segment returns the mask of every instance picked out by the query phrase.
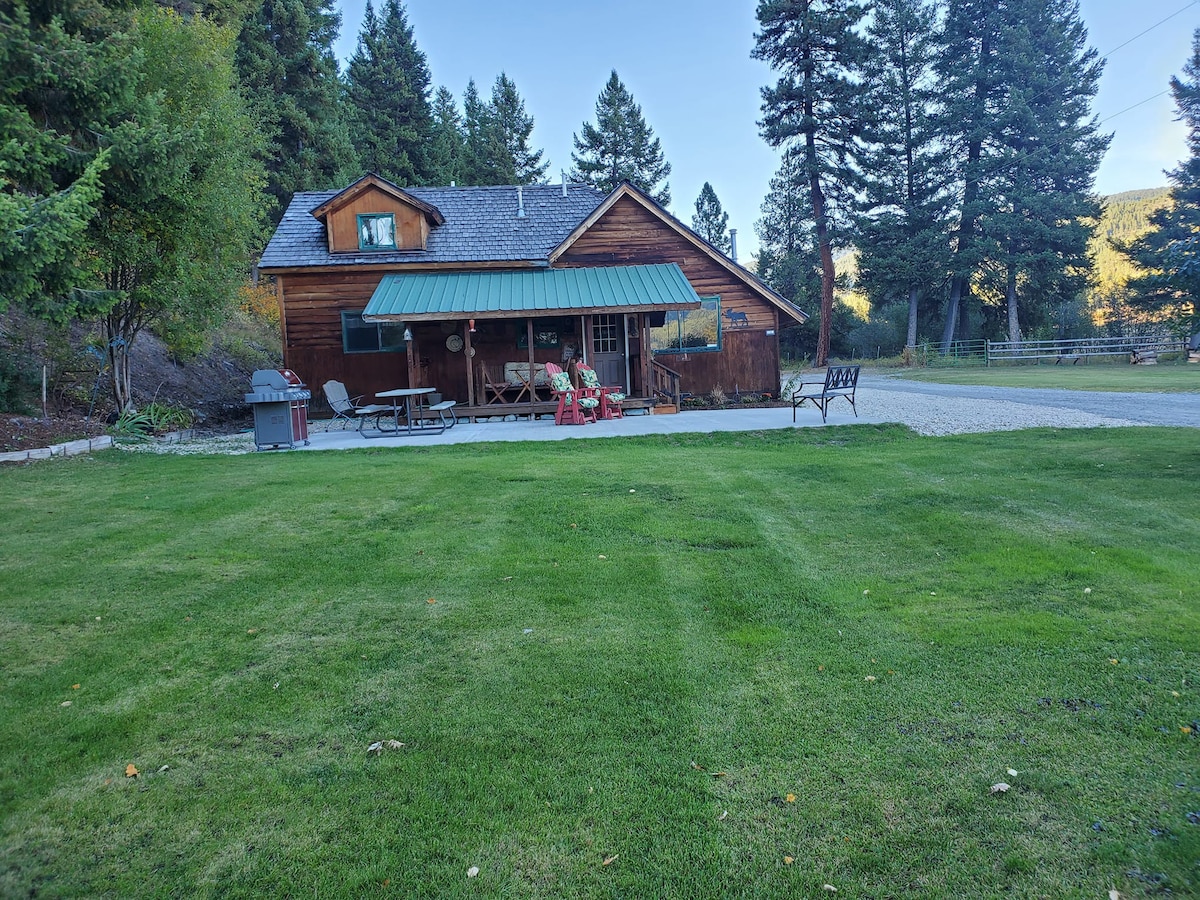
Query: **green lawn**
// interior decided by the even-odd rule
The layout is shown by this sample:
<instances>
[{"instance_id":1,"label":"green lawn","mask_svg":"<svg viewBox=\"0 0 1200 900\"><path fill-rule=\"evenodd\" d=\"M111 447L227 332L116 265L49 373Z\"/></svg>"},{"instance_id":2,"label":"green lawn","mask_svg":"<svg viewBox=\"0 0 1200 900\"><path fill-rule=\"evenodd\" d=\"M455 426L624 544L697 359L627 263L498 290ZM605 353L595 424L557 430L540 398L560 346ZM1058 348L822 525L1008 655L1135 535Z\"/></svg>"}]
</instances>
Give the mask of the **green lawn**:
<instances>
[{"instance_id":1,"label":"green lawn","mask_svg":"<svg viewBox=\"0 0 1200 900\"><path fill-rule=\"evenodd\" d=\"M202 458L119 453L0 471L0 896L770 897L897 897L1131 897L1200 894L1200 477L1200 443L1191 429L1055 430L923 439L895 426L858 426L785 432ZM391 738L405 746L369 755L368 745Z\"/></svg>"},{"instance_id":2,"label":"green lawn","mask_svg":"<svg viewBox=\"0 0 1200 900\"><path fill-rule=\"evenodd\" d=\"M952 384L1126 392L1200 392L1200 365L1173 362L1154 366L1135 366L1127 364L1107 364L1094 362L1073 365L1033 364L1009 364L986 367L936 368L904 370L903 377L913 380Z\"/></svg>"}]
</instances>

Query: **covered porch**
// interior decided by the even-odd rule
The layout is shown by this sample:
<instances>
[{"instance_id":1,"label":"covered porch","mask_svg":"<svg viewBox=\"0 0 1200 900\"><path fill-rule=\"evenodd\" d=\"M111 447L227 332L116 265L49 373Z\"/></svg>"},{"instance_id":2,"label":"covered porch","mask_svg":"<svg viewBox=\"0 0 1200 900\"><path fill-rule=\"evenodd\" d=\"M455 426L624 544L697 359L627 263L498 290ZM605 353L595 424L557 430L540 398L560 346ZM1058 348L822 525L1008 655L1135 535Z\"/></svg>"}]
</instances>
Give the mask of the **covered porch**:
<instances>
[{"instance_id":1,"label":"covered porch","mask_svg":"<svg viewBox=\"0 0 1200 900\"><path fill-rule=\"evenodd\" d=\"M387 329L405 348L408 387L435 387L444 398L456 400L459 418L478 419L553 415L557 404L552 400L544 366L551 362L571 372L577 362L592 366L604 385L622 388L627 397L622 406L628 411L651 408L663 376L653 359L649 329L662 323L667 311L699 308L702 302L677 265L660 265L511 271L395 274L384 276L363 313L363 321Z\"/></svg>"}]
</instances>

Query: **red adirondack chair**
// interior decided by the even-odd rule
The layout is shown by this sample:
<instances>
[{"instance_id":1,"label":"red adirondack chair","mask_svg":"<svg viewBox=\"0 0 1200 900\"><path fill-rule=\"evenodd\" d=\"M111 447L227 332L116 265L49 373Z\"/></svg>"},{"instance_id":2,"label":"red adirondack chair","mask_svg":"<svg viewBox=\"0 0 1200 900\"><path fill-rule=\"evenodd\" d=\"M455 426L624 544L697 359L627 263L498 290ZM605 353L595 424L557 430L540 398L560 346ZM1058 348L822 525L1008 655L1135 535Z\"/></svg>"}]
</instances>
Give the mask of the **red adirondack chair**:
<instances>
[{"instance_id":1,"label":"red adirondack chair","mask_svg":"<svg viewBox=\"0 0 1200 900\"><path fill-rule=\"evenodd\" d=\"M620 387L612 386L602 386L596 373L590 366L582 363L577 363L577 370L584 387L599 391L601 403L601 418L608 419L623 417L622 402L627 396Z\"/></svg>"},{"instance_id":2,"label":"red adirondack chair","mask_svg":"<svg viewBox=\"0 0 1200 900\"><path fill-rule=\"evenodd\" d=\"M550 379L552 395L558 402L555 418L556 425L571 424L585 424L596 421L596 411L601 402L596 391L586 388L577 388L571 385L569 376L556 364L546 363L546 372Z\"/></svg>"}]
</instances>

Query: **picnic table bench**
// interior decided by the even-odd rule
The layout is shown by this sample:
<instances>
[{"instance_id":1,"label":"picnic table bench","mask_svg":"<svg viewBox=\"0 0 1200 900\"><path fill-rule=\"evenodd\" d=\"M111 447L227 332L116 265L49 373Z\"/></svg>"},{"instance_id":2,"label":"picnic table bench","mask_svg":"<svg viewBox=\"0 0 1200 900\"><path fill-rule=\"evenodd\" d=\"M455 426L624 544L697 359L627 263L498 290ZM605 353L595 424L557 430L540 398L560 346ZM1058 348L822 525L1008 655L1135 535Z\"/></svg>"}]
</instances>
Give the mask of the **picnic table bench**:
<instances>
[{"instance_id":1,"label":"picnic table bench","mask_svg":"<svg viewBox=\"0 0 1200 900\"><path fill-rule=\"evenodd\" d=\"M811 401L822 411L822 421L826 421L829 404L833 399L843 397L850 403L856 418L855 392L861 366L829 366L826 371L824 382L801 383L798 389L791 394L793 409L793 421L796 422L796 410L807 401Z\"/></svg>"}]
</instances>

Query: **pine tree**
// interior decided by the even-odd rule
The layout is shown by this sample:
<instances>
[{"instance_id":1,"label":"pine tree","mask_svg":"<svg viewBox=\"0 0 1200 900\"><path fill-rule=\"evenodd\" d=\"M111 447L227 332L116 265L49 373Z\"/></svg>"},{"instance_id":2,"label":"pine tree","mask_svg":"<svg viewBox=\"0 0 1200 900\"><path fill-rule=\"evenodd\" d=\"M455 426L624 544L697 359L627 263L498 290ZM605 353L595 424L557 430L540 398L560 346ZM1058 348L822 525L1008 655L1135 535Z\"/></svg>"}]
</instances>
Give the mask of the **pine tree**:
<instances>
[{"instance_id":1,"label":"pine tree","mask_svg":"<svg viewBox=\"0 0 1200 900\"><path fill-rule=\"evenodd\" d=\"M1004 126L1008 111L1004 104L1004 35L1009 26L1004 5L991 0L950 0L936 68L943 100L947 142L954 156L953 171L958 188L956 224L952 239L951 279L942 339L947 347L961 327L963 300L984 258L978 221L983 213L995 206L981 184L981 174L994 165L992 139Z\"/></svg>"},{"instance_id":2,"label":"pine tree","mask_svg":"<svg viewBox=\"0 0 1200 900\"><path fill-rule=\"evenodd\" d=\"M582 137L573 134L575 151L572 155L573 169L570 176L572 180L589 184L603 191L610 191L625 180L643 190L664 207L670 204L670 189L666 180L672 168L665 160L660 142L644 119L641 109L614 70L596 102L596 125L585 122L582 127Z\"/></svg>"},{"instance_id":3,"label":"pine tree","mask_svg":"<svg viewBox=\"0 0 1200 900\"><path fill-rule=\"evenodd\" d=\"M531 149L528 143L534 127L533 117L526 114L524 103L513 81L501 72L494 85L487 115L491 140L494 144L499 184L516 184L523 185L544 183L549 163L541 161L544 151Z\"/></svg>"},{"instance_id":4,"label":"pine tree","mask_svg":"<svg viewBox=\"0 0 1200 900\"><path fill-rule=\"evenodd\" d=\"M1200 334L1200 182L1200 28L1193 35L1192 55L1184 67L1183 78L1173 77L1170 84L1180 120L1186 125L1189 157L1169 173L1170 203L1151 217L1151 231L1127 249L1131 259L1150 273L1131 284L1136 292L1133 302L1141 308L1160 314L1166 314L1175 321L1182 332L1188 334Z\"/></svg>"},{"instance_id":5,"label":"pine tree","mask_svg":"<svg viewBox=\"0 0 1200 900\"><path fill-rule=\"evenodd\" d=\"M103 179L111 163L111 151L103 150L135 104L136 74L127 63L135 48L128 32L133 24L124 13L108 10L92 0L70 0L66 2L18 4L0 8L0 313L12 303L59 325L76 315L90 315L102 310L108 301L94 293L74 289L91 286L86 230L97 214Z\"/></svg>"},{"instance_id":6,"label":"pine tree","mask_svg":"<svg viewBox=\"0 0 1200 900\"><path fill-rule=\"evenodd\" d=\"M463 185L486 185L500 183L495 180L496 166L493 159L493 146L488 105L480 96L472 78L464 91L463 110L464 155L462 170Z\"/></svg>"},{"instance_id":7,"label":"pine tree","mask_svg":"<svg viewBox=\"0 0 1200 900\"><path fill-rule=\"evenodd\" d=\"M908 301L907 347L916 344L920 299L933 297L948 264L949 190L945 182L947 165L937 100L937 82L932 69L936 58L935 9L925 0L877 0L866 34L873 47L864 64L860 106L866 145L858 159L864 180L857 219L859 257L859 281L876 309L896 299Z\"/></svg>"},{"instance_id":8,"label":"pine tree","mask_svg":"<svg viewBox=\"0 0 1200 900\"><path fill-rule=\"evenodd\" d=\"M714 190L709 182L705 182L695 203L695 213L692 219L692 229L721 252L727 255L732 251L728 230L729 215L724 210Z\"/></svg>"},{"instance_id":9,"label":"pine tree","mask_svg":"<svg viewBox=\"0 0 1200 900\"><path fill-rule=\"evenodd\" d=\"M855 175L851 159L860 124L856 119L856 75L867 52L867 44L856 29L867 8L849 0L761 0L756 13L761 31L757 34L753 57L767 61L781 76L775 86L762 89L762 135L773 147L798 147L806 178L822 271L821 316L815 364L825 366L829 354L835 275L830 228L850 210L839 210L843 196L853 189Z\"/></svg>"},{"instance_id":10,"label":"pine tree","mask_svg":"<svg viewBox=\"0 0 1200 900\"><path fill-rule=\"evenodd\" d=\"M1049 0L1009 0L1013 18L1005 32L1005 56L1010 74L1004 89L1008 126L996 135L996 164L983 174L995 203L981 215L981 227L987 236L990 260L1003 279L1003 299L1008 341L1020 341L1022 313L1032 324L1063 306L1080 301L1090 265L1087 246L1101 207L1091 192L1095 174L1109 142L1099 133L1090 109L1104 63L1088 45L1077 2L1060 3Z\"/></svg>"},{"instance_id":11,"label":"pine tree","mask_svg":"<svg viewBox=\"0 0 1200 900\"><path fill-rule=\"evenodd\" d=\"M464 184L465 158L465 139L462 120L452 93L446 87L439 87L435 93L432 109L433 120L428 159L430 183L439 185Z\"/></svg>"},{"instance_id":12,"label":"pine tree","mask_svg":"<svg viewBox=\"0 0 1200 900\"><path fill-rule=\"evenodd\" d=\"M332 10L332 0L262 0L241 26L235 53L236 67L251 113L262 136L263 159L273 202L268 215L276 223L295 192L341 186L361 172L344 119L337 65L332 48L340 26L340 15Z\"/></svg>"},{"instance_id":13,"label":"pine tree","mask_svg":"<svg viewBox=\"0 0 1200 900\"><path fill-rule=\"evenodd\" d=\"M378 18L369 0L358 44L347 71L346 93L351 109L351 137L364 167L403 186L426 183L428 176L427 150L432 131L432 118L428 96L430 77L425 54L417 48L402 4L397 0L386 0Z\"/></svg>"}]
</instances>

